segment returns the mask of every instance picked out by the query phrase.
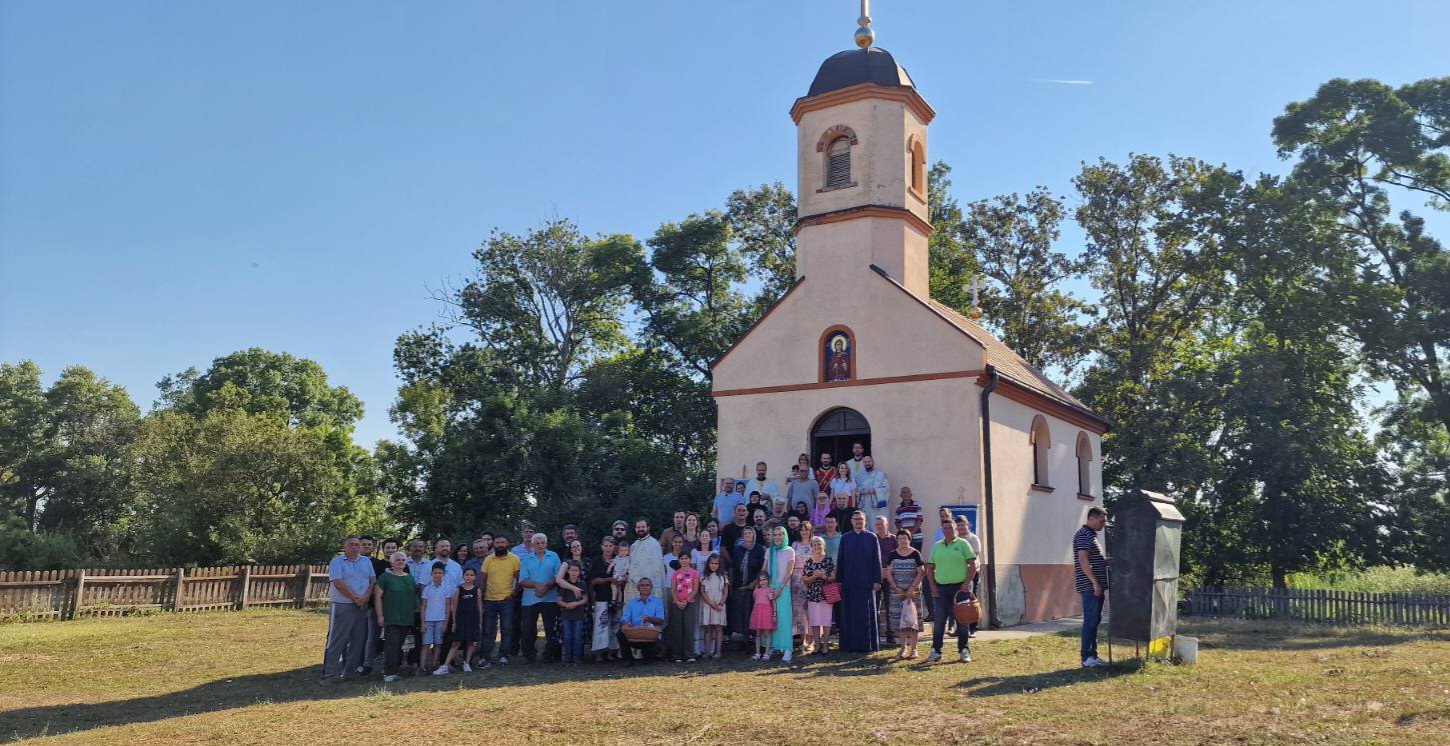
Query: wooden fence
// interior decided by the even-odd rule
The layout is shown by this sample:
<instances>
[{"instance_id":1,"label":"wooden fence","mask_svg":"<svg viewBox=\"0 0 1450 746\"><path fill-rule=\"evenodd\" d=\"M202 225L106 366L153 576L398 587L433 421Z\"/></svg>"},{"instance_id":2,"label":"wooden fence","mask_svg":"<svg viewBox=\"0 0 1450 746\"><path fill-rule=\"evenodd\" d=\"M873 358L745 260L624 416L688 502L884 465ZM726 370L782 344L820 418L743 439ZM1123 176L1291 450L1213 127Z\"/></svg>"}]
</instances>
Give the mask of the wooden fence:
<instances>
[{"instance_id":1,"label":"wooden fence","mask_svg":"<svg viewBox=\"0 0 1450 746\"><path fill-rule=\"evenodd\" d=\"M1185 601L1185 612L1194 615L1266 619L1283 619L1350 624L1420 625L1450 625L1450 597L1407 593L1372 593L1326 590L1257 588L1199 588L1190 591Z\"/></svg>"},{"instance_id":2,"label":"wooden fence","mask_svg":"<svg viewBox=\"0 0 1450 746\"><path fill-rule=\"evenodd\" d=\"M0 620L45 620L68 619L80 616L115 616L151 611L239 610L254 607L277 606L298 608L327 602L327 565L247 565L223 567L117 570L98 569L0 572Z\"/></svg>"}]
</instances>

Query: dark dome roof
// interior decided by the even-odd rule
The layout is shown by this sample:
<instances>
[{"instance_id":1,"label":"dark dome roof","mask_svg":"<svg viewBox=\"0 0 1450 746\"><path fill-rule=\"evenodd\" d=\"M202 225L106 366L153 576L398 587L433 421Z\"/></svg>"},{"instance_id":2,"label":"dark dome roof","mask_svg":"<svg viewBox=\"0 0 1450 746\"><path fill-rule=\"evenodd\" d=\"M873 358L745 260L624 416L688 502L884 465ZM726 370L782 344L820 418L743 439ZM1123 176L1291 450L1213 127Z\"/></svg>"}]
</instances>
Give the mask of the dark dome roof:
<instances>
[{"instance_id":1,"label":"dark dome roof","mask_svg":"<svg viewBox=\"0 0 1450 746\"><path fill-rule=\"evenodd\" d=\"M856 49L840 52L830 57L822 64L811 85L807 97L814 96L864 83L914 88L914 83L904 68L897 64L891 54L883 49L872 47L865 49Z\"/></svg>"}]
</instances>

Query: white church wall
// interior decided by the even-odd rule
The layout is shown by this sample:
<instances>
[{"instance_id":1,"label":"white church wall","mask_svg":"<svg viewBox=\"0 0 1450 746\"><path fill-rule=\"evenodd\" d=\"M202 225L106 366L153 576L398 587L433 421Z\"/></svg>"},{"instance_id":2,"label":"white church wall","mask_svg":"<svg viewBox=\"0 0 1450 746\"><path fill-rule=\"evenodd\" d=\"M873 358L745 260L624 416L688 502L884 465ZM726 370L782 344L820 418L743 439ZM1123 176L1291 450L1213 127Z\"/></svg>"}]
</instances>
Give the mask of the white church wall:
<instances>
[{"instance_id":1,"label":"white church wall","mask_svg":"<svg viewBox=\"0 0 1450 746\"><path fill-rule=\"evenodd\" d=\"M800 452L808 452L810 429L821 415L837 407L849 407L861 413L871 426L872 455L888 476L892 487L891 509L896 507L900 486L911 486L916 500L933 513L940 504L976 503L980 488L979 427L976 411L977 386L973 377L721 397L717 397L719 430L718 475L739 478L742 465L752 474L755 461L764 460L770 465L769 476L781 483Z\"/></svg>"},{"instance_id":2,"label":"white church wall","mask_svg":"<svg viewBox=\"0 0 1450 746\"><path fill-rule=\"evenodd\" d=\"M871 271L865 263L839 262L822 265L716 364L713 374L714 391L817 383L820 379L820 345L822 333L834 325L847 325L855 340L856 380L882 377L979 371L983 366L982 349L950 325ZM842 244L863 244L871 234L857 228L839 231ZM817 232L862 221L848 221L809 229Z\"/></svg>"},{"instance_id":3,"label":"white church wall","mask_svg":"<svg viewBox=\"0 0 1450 746\"><path fill-rule=\"evenodd\" d=\"M994 393L991 401L994 499L996 513L995 530L999 562L1006 564L1069 564L1073 561L1070 546L1072 536L1081 524L1089 507L1101 504L1101 500L1088 501L1077 497L1077 465L1075 447L1081 427ZM1049 492L1034 489L1032 482L1034 453L1029 438L1032 421L1040 413L1046 418L1051 441L1047 454ZM1094 481L1100 485L1100 461L1093 461ZM1088 433L1098 453L1097 435Z\"/></svg>"}]
</instances>

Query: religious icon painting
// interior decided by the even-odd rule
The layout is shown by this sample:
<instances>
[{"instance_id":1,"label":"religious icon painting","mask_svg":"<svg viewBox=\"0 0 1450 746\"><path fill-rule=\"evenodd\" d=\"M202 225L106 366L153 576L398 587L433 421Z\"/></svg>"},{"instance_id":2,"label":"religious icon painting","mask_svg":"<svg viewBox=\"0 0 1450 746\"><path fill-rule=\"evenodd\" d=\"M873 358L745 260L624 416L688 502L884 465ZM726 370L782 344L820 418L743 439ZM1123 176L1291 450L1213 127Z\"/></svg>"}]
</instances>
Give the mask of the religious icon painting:
<instances>
[{"instance_id":1,"label":"religious icon painting","mask_svg":"<svg viewBox=\"0 0 1450 746\"><path fill-rule=\"evenodd\" d=\"M826 338L823 358L824 362L824 380L828 382L847 381L851 379L852 368L851 363L851 357L853 353L850 335L843 331L838 331L831 334Z\"/></svg>"}]
</instances>

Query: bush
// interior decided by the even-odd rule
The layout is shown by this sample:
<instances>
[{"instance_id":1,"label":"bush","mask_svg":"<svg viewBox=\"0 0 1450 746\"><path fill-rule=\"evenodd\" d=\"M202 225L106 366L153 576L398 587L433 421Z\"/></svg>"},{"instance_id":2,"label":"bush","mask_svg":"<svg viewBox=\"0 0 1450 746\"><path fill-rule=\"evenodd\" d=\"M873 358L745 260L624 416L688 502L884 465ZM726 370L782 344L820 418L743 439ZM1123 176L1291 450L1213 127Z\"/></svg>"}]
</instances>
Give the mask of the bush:
<instances>
[{"instance_id":1,"label":"bush","mask_svg":"<svg viewBox=\"0 0 1450 746\"><path fill-rule=\"evenodd\" d=\"M87 557L80 544L72 537L64 534L30 531L21 517L6 514L0 521L0 570L63 569L79 567L86 562Z\"/></svg>"},{"instance_id":2,"label":"bush","mask_svg":"<svg viewBox=\"0 0 1450 746\"><path fill-rule=\"evenodd\" d=\"M1336 590L1354 592L1389 593L1406 593L1450 596L1450 574L1421 571L1411 566L1398 567L1376 566L1360 571L1324 575L1298 574L1291 576L1289 584L1292 588Z\"/></svg>"}]
</instances>

